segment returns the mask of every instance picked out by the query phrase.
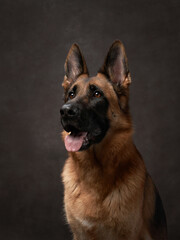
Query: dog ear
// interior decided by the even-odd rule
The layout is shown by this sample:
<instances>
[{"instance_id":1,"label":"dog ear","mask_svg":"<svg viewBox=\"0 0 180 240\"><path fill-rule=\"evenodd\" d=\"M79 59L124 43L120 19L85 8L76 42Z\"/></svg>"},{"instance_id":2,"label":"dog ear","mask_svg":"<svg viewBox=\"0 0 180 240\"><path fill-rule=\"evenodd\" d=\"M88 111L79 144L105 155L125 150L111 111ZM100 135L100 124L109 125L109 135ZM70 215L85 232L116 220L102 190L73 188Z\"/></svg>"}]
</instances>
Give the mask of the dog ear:
<instances>
[{"instance_id":1,"label":"dog ear","mask_svg":"<svg viewBox=\"0 0 180 240\"><path fill-rule=\"evenodd\" d=\"M119 85L126 87L131 83L131 79L128 67L127 57L126 56L125 49L121 41L118 40L114 42L110 48L108 53L105 59L104 64L100 70L99 72L105 74L114 84Z\"/></svg>"},{"instance_id":2,"label":"dog ear","mask_svg":"<svg viewBox=\"0 0 180 240\"><path fill-rule=\"evenodd\" d=\"M88 70L83 55L82 55L80 50L77 44L73 44L70 49L66 59L64 67L65 71L65 75L63 84L62 85L66 90L71 84L72 83L82 74L88 74Z\"/></svg>"}]
</instances>

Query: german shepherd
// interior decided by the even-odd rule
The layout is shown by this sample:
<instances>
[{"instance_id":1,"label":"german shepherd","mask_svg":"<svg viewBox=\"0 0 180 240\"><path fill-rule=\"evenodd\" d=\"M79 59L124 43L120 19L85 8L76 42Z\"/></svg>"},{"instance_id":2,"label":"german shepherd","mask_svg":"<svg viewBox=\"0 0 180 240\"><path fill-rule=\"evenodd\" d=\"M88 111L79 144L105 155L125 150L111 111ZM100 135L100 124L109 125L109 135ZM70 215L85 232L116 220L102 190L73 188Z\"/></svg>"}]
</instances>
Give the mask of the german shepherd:
<instances>
[{"instance_id":1,"label":"german shepherd","mask_svg":"<svg viewBox=\"0 0 180 240\"><path fill-rule=\"evenodd\" d=\"M118 39L111 46L103 64L96 76L90 78L84 58L77 44L73 44L67 56L65 63L65 75L63 83L65 103L60 110L61 118L61 122L64 129L63 134L62 133L66 148L69 153L69 157L66 161L62 175L65 191L64 201L67 220L73 233L73 240L167 240L166 218L161 200L157 190L150 176L147 172L143 159L133 143L132 136L133 132L128 103L129 95L129 87L131 79L124 47Z\"/></svg>"}]
</instances>

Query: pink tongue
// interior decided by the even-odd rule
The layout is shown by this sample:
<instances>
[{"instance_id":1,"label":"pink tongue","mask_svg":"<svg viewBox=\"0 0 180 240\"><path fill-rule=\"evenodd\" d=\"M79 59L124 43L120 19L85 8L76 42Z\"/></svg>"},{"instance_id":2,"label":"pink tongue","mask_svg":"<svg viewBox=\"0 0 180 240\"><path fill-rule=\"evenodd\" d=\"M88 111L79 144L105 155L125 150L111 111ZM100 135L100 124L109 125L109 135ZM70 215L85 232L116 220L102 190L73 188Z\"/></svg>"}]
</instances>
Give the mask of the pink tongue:
<instances>
[{"instance_id":1,"label":"pink tongue","mask_svg":"<svg viewBox=\"0 0 180 240\"><path fill-rule=\"evenodd\" d=\"M66 150L70 152L74 152L79 151L83 143L84 138L87 134L86 132L82 132L80 135L76 136L71 135L67 135L65 138L65 144Z\"/></svg>"}]
</instances>

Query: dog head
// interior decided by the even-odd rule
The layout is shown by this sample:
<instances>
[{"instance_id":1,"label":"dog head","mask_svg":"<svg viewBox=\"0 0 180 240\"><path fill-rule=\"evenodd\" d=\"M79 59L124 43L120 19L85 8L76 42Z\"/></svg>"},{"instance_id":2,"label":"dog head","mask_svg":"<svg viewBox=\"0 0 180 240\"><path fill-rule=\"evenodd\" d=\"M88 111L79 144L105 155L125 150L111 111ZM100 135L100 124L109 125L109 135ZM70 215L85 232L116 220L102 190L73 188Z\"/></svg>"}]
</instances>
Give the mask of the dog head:
<instances>
[{"instance_id":1,"label":"dog head","mask_svg":"<svg viewBox=\"0 0 180 240\"><path fill-rule=\"evenodd\" d=\"M67 56L65 63L65 75L63 84L64 90L64 104L60 110L62 125L65 131L64 138L66 149L70 152L82 151L88 149L91 145L100 143L108 134L114 134L117 132L122 132L131 128L131 123L128 104L129 89L129 85L131 81L125 50L123 44L119 41L115 41L110 48L103 64L96 76L90 78L85 60L79 48L76 44L73 44Z\"/></svg>"}]
</instances>

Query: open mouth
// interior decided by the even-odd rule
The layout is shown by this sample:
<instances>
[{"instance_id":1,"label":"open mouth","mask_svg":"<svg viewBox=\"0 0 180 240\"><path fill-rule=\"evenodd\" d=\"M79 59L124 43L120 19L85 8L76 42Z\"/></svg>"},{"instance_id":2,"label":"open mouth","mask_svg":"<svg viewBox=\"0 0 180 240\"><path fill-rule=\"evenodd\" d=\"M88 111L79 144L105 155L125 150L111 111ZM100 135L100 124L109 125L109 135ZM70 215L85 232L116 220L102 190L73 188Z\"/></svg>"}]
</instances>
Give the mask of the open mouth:
<instances>
[{"instance_id":1,"label":"open mouth","mask_svg":"<svg viewBox=\"0 0 180 240\"><path fill-rule=\"evenodd\" d=\"M82 150L88 146L89 142L88 136L88 132L80 132L74 131L76 132L69 132L69 133L65 138L65 146L67 151L72 152L76 152Z\"/></svg>"}]
</instances>

